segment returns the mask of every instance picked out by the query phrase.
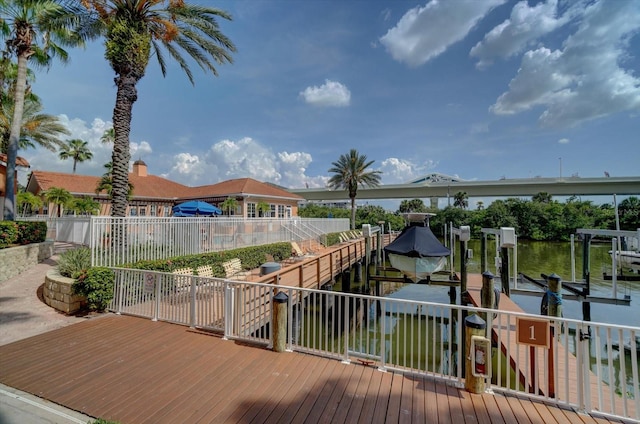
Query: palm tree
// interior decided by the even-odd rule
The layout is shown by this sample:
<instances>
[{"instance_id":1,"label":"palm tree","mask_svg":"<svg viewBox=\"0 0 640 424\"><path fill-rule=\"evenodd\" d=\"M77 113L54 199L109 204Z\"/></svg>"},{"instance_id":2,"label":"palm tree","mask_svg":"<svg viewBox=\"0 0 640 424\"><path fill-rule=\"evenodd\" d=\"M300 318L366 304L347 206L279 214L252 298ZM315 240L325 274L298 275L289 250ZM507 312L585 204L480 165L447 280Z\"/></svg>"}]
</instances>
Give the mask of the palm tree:
<instances>
[{"instance_id":1,"label":"palm tree","mask_svg":"<svg viewBox=\"0 0 640 424\"><path fill-rule=\"evenodd\" d=\"M545 192L539 192L532 196L532 200L533 202L544 203L551 203L552 199L552 197L549 193Z\"/></svg>"},{"instance_id":2,"label":"palm tree","mask_svg":"<svg viewBox=\"0 0 640 424\"><path fill-rule=\"evenodd\" d=\"M115 136L114 128L112 126L112 128L105 130L103 134L100 139L103 144L111 144L114 142Z\"/></svg>"},{"instance_id":3,"label":"palm tree","mask_svg":"<svg viewBox=\"0 0 640 424\"><path fill-rule=\"evenodd\" d=\"M266 214L271 211L271 207L269 203L265 202L259 202L256 206L257 211L259 217L266 217Z\"/></svg>"},{"instance_id":4,"label":"palm tree","mask_svg":"<svg viewBox=\"0 0 640 424\"><path fill-rule=\"evenodd\" d=\"M225 210L230 217L231 213L231 212L236 210L238 203L238 202L235 197L228 197L220 204L220 207L224 212Z\"/></svg>"},{"instance_id":5,"label":"palm tree","mask_svg":"<svg viewBox=\"0 0 640 424\"><path fill-rule=\"evenodd\" d=\"M129 139L133 105L137 98L137 84L144 75L151 54L157 58L164 76L167 66L162 48L177 62L193 84L193 76L183 54L187 54L204 70L217 75L215 64L232 63L231 52L235 52L235 45L220 31L216 18L231 19L230 15L221 10L207 6L187 4L185 0L82 0L82 4L97 17L95 36L105 36L106 57L116 75L115 82L117 90L113 115L114 135L112 189L112 216L125 216L127 207L128 173L130 156Z\"/></svg>"},{"instance_id":6,"label":"palm tree","mask_svg":"<svg viewBox=\"0 0 640 424\"><path fill-rule=\"evenodd\" d=\"M69 130L60 122L58 117L42 113L43 106L37 97L32 94L25 97L24 104L24 110L22 116L22 124L20 137L18 143L18 149L34 148L38 145L52 151L56 151L58 147L64 145L64 141L58 137L70 134ZM0 108L0 139L2 153L8 153L10 133L14 111L13 95L2 97Z\"/></svg>"},{"instance_id":7,"label":"palm tree","mask_svg":"<svg viewBox=\"0 0 640 424\"><path fill-rule=\"evenodd\" d=\"M22 207L22 211L23 217L27 212L27 206L33 212L39 210L43 206L43 202L41 198L37 196L30 192L20 192L17 196L17 202L18 208Z\"/></svg>"},{"instance_id":8,"label":"palm tree","mask_svg":"<svg viewBox=\"0 0 640 424\"><path fill-rule=\"evenodd\" d=\"M466 192L457 192L454 196L454 207L456 207L462 209L466 209L468 206L468 196Z\"/></svg>"},{"instance_id":9,"label":"palm tree","mask_svg":"<svg viewBox=\"0 0 640 424\"><path fill-rule=\"evenodd\" d=\"M80 139L73 139L68 141L68 143L61 147L59 154L60 159L65 160L69 159L73 159L73 173L76 174L76 166L78 162L83 162L92 159L93 153L89 150L88 146L88 142L84 141Z\"/></svg>"},{"instance_id":10,"label":"palm tree","mask_svg":"<svg viewBox=\"0 0 640 424\"><path fill-rule=\"evenodd\" d=\"M62 212L61 207L68 204L74 199L70 192L65 189L56 187L51 187L50 189L46 190L43 194L47 202L57 205L56 217L60 217Z\"/></svg>"},{"instance_id":11,"label":"palm tree","mask_svg":"<svg viewBox=\"0 0 640 424\"><path fill-rule=\"evenodd\" d=\"M0 16L2 16L2 34L6 40L6 45L9 52L17 58L17 74L14 98L14 109L7 151L6 187L13 187L15 183L15 169L24 111L28 60L43 66L50 64L53 57L58 57L65 63L68 57L66 51L60 46L70 46L82 44L80 37L69 29L77 20L77 14L56 0L2 0L0 4ZM4 216L6 220L14 220L15 216L14 202L15 198L13 190L7 190L5 201Z\"/></svg>"},{"instance_id":12,"label":"palm tree","mask_svg":"<svg viewBox=\"0 0 640 424\"><path fill-rule=\"evenodd\" d=\"M379 185L381 171L375 170L367 170L374 162L374 160L367 162L367 155L360 155L356 149L351 149L349 153L341 155L337 161L332 163L332 167L327 171L333 173L328 182L329 187L335 189L346 189L351 200L351 230L355 229L355 221L356 213L355 202L358 186L374 187Z\"/></svg>"},{"instance_id":13,"label":"palm tree","mask_svg":"<svg viewBox=\"0 0 640 424\"><path fill-rule=\"evenodd\" d=\"M100 204L89 196L85 196L80 199L76 199L73 203L73 209L77 214L82 215L95 215L99 213L100 209Z\"/></svg>"},{"instance_id":14,"label":"palm tree","mask_svg":"<svg viewBox=\"0 0 640 424\"><path fill-rule=\"evenodd\" d=\"M103 190L107 194L109 198L112 198L112 168L113 170L112 162L109 162L104 165L104 167L107 171L103 175L96 186L95 193L99 195ZM132 183L128 181L128 188L127 201L132 197L134 187Z\"/></svg>"}]
</instances>

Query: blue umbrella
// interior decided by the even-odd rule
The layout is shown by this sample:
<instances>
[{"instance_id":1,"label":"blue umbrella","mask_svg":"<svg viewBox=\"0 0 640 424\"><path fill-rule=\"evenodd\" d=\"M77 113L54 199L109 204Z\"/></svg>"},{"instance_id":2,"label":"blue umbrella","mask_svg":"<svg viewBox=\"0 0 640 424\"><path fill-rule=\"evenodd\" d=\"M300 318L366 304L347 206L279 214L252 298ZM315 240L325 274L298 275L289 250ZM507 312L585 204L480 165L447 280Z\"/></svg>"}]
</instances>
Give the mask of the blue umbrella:
<instances>
[{"instance_id":1,"label":"blue umbrella","mask_svg":"<svg viewBox=\"0 0 640 424\"><path fill-rule=\"evenodd\" d=\"M174 216L183 216L181 217L190 216L206 216L221 215L222 211L218 208L208 203L197 200L182 203L173 207Z\"/></svg>"}]
</instances>

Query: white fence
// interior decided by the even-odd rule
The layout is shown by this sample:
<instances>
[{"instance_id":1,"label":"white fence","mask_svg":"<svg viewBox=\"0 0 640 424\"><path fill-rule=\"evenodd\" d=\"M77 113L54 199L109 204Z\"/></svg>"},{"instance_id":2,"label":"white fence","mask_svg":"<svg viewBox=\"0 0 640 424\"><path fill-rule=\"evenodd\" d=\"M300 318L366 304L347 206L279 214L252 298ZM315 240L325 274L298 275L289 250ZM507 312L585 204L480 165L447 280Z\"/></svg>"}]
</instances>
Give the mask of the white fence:
<instances>
[{"instance_id":1,"label":"white fence","mask_svg":"<svg viewBox=\"0 0 640 424\"><path fill-rule=\"evenodd\" d=\"M286 219L256 218L249 219L220 217L212 218L168 218L134 217L121 218L107 217L91 217L91 245L93 266L112 266L144 260L153 260L185 255L224 250L287 241L302 241L306 239L317 239L323 234L348 230L349 226L349 219L319 219L294 217Z\"/></svg>"},{"instance_id":2,"label":"white fence","mask_svg":"<svg viewBox=\"0 0 640 424\"><path fill-rule=\"evenodd\" d=\"M221 332L228 338L270 345L272 324L271 299L277 290L288 294L288 324L287 347L293 350L331 357L345 361L372 361L381 368L424 374L462 384L464 380L464 317L477 312L488 317L486 336L492 341L491 360L486 363L491 377L486 380L489 389L533 397L583 411L640 422L640 385L638 375L640 328L620 326L556 318L552 320L541 316L449 305L235 281L125 269L116 269L115 297L110 308L119 313L131 314ZM548 347L533 347L521 344L517 338L516 325L527 320L541 321L551 332Z\"/></svg>"}]
</instances>

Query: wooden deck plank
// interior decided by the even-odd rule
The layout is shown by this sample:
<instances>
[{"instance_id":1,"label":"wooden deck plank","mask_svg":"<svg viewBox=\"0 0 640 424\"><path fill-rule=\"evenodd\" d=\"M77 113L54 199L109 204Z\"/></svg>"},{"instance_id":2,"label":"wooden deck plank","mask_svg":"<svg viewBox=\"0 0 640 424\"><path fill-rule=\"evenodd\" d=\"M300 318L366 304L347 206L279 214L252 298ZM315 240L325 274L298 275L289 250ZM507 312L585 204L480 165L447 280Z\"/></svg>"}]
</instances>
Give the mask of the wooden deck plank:
<instances>
[{"instance_id":1,"label":"wooden deck plank","mask_svg":"<svg viewBox=\"0 0 640 424\"><path fill-rule=\"evenodd\" d=\"M318 400L325 390L332 390L330 379L324 377L333 375L338 371L335 371L344 365L337 361L329 361L321 378L319 378L315 383L314 381L307 395L302 403L298 408L291 422L296 423L302 423L307 422L308 417Z\"/></svg>"},{"instance_id":2,"label":"wooden deck plank","mask_svg":"<svg viewBox=\"0 0 640 424\"><path fill-rule=\"evenodd\" d=\"M353 371L349 380L345 388L345 391L341 399L339 399L339 403L335 413L332 419L335 422L347 422L346 418L351 408L354 401L356 401L358 394L358 387L361 383L365 371L370 374L370 370L365 370L364 366L358 363L352 363Z\"/></svg>"},{"instance_id":3,"label":"wooden deck plank","mask_svg":"<svg viewBox=\"0 0 640 424\"><path fill-rule=\"evenodd\" d=\"M425 387L424 391L425 393L423 401L424 405L426 418L426 422L437 422L438 420L437 396L436 391L436 384L434 379L429 377L430 378L425 378Z\"/></svg>"},{"instance_id":4,"label":"wooden deck plank","mask_svg":"<svg viewBox=\"0 0 640 424\"><path fill-rule=\"evenodd\" d=\"M380 393L380 386L385 373L382 371L377 369L372 371L366 391L364 400L360 412L359 411L357 422L360 424L368 424L373 422L373 418L377 401ZM353 415L355 419L356 413L353 411ZM354 423L355 421L349 421Z\"/></svg>"},{"instance_id":5,"label":"wooden deck plank","mask_svg":"<svg viewBox=\"0 0 640 424\"><path fill-rule=\"evenodd\" d=\"M451 423L455 422L452 419L446 388L443 384L436 384L435 387L436 398L437 412L439 422L446 423Z\"/></svg>"},{"instance_id":6,"label":"wooden deck plank","mask_svg":"<svg viewBox=\"0 0 640 424\"><path fill-rule=\"evenodd\" d=\"M357 364L345 365L336 360L297 353L277 353L261 348L223 340L219 336L181 326L132 317L107 315L12 344L0 346L0 382L92 416L119 421L123 424L194 422L352 422L372 423L421 422L483 423L496 422L541 423L601 423L613 421L579 414L530 400L497 394L473 395L429 377L408 375Z\"/></svg>"},{"instance_id":7,"label":"wooden deck plank","mask_svg":"<svg viewBox=\"0 0 640 424\"><path fill-rule=\"evenodd\" d=\"M450 385L444 385L445 390L448 398L449 404L450 414L454 423L465 423L465 415L460 394L460 390Z\"/></svg>"}]
</instances>

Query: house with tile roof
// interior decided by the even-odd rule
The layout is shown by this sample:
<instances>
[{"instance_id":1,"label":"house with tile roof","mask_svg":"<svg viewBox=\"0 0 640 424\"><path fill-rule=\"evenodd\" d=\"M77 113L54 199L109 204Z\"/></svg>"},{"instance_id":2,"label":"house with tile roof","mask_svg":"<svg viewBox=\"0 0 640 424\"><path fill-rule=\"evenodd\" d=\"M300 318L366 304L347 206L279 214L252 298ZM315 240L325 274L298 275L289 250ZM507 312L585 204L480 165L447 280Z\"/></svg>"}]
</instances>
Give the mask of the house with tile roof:
<instances>
[{"instance_id":1,"label":"house with tile roof","mask_svg":"<svg viewBox=\"0 0 640 424\"><path fill-rule=\"evenodd\" d=\"M132 195L129 201L127 214L131 216L149 216L166 217L171 216L173 206L191 200L201 200L219 207L229 197L235 198L237 202L236 211L230 211L231 215L248 218L260 217L258 204L265 203L270 206L264 217L284 218L297 215L298 204L304 198L278 187L249 178L235 179L205 186L189 187L149 173L146 163L138 159L133 165L133 170L129 175L129 181L132 186ZM106 192L95 193L101 177L43 171L33 171L30 175L26 190L38 196L52 187L64 188L77 198L88 196L100 204L100 215L110 215L110 198ZM45 214L56 209L53 205L48 205L41 213Z\"/></svg>"}]
</instances>

